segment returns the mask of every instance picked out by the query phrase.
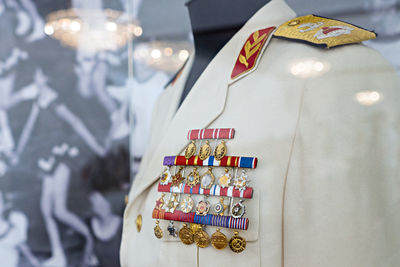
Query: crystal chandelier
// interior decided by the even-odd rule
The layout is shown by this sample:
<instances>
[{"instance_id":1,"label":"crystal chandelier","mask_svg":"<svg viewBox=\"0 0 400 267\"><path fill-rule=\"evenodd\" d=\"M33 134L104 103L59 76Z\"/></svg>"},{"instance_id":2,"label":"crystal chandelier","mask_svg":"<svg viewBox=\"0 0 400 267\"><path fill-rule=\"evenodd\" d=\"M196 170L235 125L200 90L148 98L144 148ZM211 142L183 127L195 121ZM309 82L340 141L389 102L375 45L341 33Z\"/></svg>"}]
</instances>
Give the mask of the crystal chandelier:
<instances>
[{"instance_id":1,"label":"crystal chandelier","mask_svg":"<svg viewBox=\"0 0 400 267\"><path fill-rule=\"evenodd\" d=\"M47 35L58 40L64 45L77 49L93 51L116 50L125 46L129 40L142 35L142 29L137 22L133 20L125 13L109 9L102 10L94 9L82 9L70 8L72 9L60 10L50 13L47 17L47 21L44 30Z\"/></svg>"},{"instance_id":2,"label":"crystal chandelier","mask_svg":"<svg viewBox=\"0 0 400 267\"><path fill-rule=\"evenodd\" d=\"M188 41L152 41L148 42L142 43L136 45L134 49L133 55L136 62L148 65L156 69L167 72L172 73L176 72L182 65L186 61L193 49L191 43Z\"/></svg>"}]
</instances>

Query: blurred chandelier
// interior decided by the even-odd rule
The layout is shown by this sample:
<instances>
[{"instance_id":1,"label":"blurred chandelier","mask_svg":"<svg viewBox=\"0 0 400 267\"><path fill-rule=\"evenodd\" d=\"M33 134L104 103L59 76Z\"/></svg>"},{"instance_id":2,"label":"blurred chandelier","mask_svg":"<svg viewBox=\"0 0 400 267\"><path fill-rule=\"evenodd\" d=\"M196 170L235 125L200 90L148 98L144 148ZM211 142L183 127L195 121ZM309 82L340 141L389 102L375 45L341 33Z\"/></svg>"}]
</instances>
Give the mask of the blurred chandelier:
<instances>
[{"instance_id":1,"label":"blurred chandelier","mask_svg":"<svg viewBox=\"0 0 400 267\"><path fill-rule=\"evenodd\" d=\"M188 58L192 50L192 44L188 41L149 41L151 42L141 43L135 46L133 54L135 61L139 63L146 64L156 69L167 72L172 73L176 72Z\"/></svg>"},{"instance_id":2,"label":"blurred chandelier","mask_svg":"<svg viewBox=\"0 0 400 267\"><path fill-rule=\"evenodd\" d=\"M70 8L72 9L60 10L50 13L47 17L47 21L44 30L47 35L58 40L64 45L77 49L93 51L116 50L124 46L131 40L142 35L142 29L137 22L133 20L125 13L110 9L101 10L93 9L82 9Z\"/></svg>"}]
</instances>

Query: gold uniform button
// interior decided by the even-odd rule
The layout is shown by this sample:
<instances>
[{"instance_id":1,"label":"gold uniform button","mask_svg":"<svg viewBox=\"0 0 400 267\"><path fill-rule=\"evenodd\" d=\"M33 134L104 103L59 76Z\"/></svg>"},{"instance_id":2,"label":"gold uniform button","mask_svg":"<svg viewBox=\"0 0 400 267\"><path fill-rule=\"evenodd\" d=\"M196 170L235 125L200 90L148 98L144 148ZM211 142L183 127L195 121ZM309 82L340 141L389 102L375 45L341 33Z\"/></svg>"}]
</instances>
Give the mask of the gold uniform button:
<instances>
[{"instance_id":1,"label":"gold uniform button","mask_svg":"<svg viewBox=\"0 0 400 267\"><path fill-rule=\"evenodd\" d=\"M137 232L140 232L142 227L142 215L139 214L136 219L136 224Z\"/></svg>"},{"instance_id":2,"label":"gold uniform button","mask_svg":"<svg viewBox=\"0 0 400 267\"><path fill-rule=\"evenodd\" d=\"M295 26L299 24L301 22L298 20L293 20L289 22L288 25L289 26Z\"/></svg>"}]
</instances>

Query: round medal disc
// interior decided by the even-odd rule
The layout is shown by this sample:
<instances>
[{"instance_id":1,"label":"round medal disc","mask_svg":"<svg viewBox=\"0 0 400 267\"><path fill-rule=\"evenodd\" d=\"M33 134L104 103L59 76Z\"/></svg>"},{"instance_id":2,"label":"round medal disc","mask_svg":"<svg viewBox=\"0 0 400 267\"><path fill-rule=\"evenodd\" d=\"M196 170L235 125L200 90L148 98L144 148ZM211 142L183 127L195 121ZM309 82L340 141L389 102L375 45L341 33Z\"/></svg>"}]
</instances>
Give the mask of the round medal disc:
<instances>
[{"instance_id":1,"label":"round medal disc","mask_svg":"<svg viewBox=\"0 0 400 267\"><path fill-rule=\"evenodd\" d=\"M205 144L201 146L199 153L199 158L202 160L206 160L211 154L211 146L209 145L209 141L207 140Z\"/></svg>"},{"instance_id":2,"label":"round medal disc","mask_svg":"<svg viewBox=\"0 0 400 267\"><path fill-rule=\"evenodd\" d=\"M225 146L225 141L223 141L215 148L214 155L215 159L219 161L226 155L227 151L226 144Z\"/></svg>"},{"instance_id":3,"label":"round medal disc","mask_svg":"<svg viewBox=\"0 0 400 267\"><path fill-rule=\"evenodd\" d=\"M180 207L182 211L182 212L187 213L188 213L193 209L194 205L194 201L191 197L190 195L186 197L182 202L180 206Z\"/></svg>"},{"instance_id":4,"label":"round medal disc","mask_svg":"<svg viewBox=\"0 0 400 267\"><path fill-rule=\"evenodd\" d=\"M196 150L196 146L194 141L193 141L186 147L185 152L185 158L188 159L195 155Z\"/></svg>"},{"instance_id":5,"label":"round medal disc","mask_svg":"<svg viewBox=\"0 0 400 267\"><path fill-rule=\"evenodd\" d=\"M211 239L211 243L213 247L219 250L223 249L228 245L228 241L226 236L222 233L221 234L220 229L217 229L215 233L212 234Z\"/></svg>"},{"instance_id":6,"label":"round medal disc","mask_svg":"<svg viewBox=\"0 0 400 267\"><path fill-rule=\"evenodd\" d=\"M204 230L200 229L194 233L194 240L196 244L198 247L203 248L208 247L210 243L210 238L208 234Z\"/></svg>"},{"instance_id":7,"label":"round medal disc","mask_svg":"<svg viewBox=\"0 0 400 267\"><path fill-rule=\"evenodd\" d=\"M233 237L230 239L229 244L230 247L233 252L238 253L243 252L246 247L246 240L238 235L238 232L235 232Z\"/></svg>"},{"instance_id":8,"label":"round medal disc","mask_svg":"<svg viewBox=\"0 0 400 267\"><path fill-rule=\"evenodd\" d=\"M163 236L163 232L161 228L159 226L159 220L158 222L157 220L156 225L154 228L154 235L159 239L161 239Z\"/></svg>"},{"instance_id":9,"label":"round medal disc","mask_svg":"<svg viewBox=\"0 0 400 267\"><path fill-rule=\"evenodd\" d=\"M241 200L240 201L233 205L232 204L231 211L232 217L237 218L242 218L245 213L245 207L243 203L245 201Z\"/></svg>"},{"instance_id":10,"label":"round medal disc","mask_svg":"<svg viewBox=\"0 0 400 267\"><path fill-rule=\"evenodd\" d=\"M196 208L196 214L202 216L206 216L209 211L210 207L210 203L208 201L202 200L200 200Z\"/></svg>"},{"instance_id":11,"label":"round medal disc","mask_svg":"<svg viewBox=\"0 0 400 267\"><path fill-rule=\"evenodd\" d=\"M180 229L179 233L179 237L184 244L189 245L193 243L194 241L194 236L192 230L189 228L188 228L186 224L183 224L183 228Z\"/></svg>"}]
</instances>

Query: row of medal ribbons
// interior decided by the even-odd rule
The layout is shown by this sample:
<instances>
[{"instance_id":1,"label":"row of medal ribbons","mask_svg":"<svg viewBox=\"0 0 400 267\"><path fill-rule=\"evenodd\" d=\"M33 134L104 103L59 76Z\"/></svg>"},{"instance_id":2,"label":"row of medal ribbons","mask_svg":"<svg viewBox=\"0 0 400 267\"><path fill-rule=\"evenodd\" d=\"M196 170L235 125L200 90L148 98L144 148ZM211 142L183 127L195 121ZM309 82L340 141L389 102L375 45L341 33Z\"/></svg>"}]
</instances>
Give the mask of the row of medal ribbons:
<instances>
[{"instance_id":1,"label":"row of medal ribbons","mask_svg":"<svg viewBox=\"0 0 400 267\"><path fill-rule=\"evenodd\" d=\"M257 158L231 157L226 156L227 148L224 140L214 148L214 156L210 158L212 149L208 140L198 149L194 140L215 139L232 139L235 132L233 128L216 129L208 129L190 130L187 136L192 142L187 146L184 156L172 156L164 158L164 165L169 165L161 175L158 191L163 193L156 202L152 217L157 220L153 231L157 238L163 238L163 232L159 225L159 219L170 221L167 230L171 236L180 238L183 243L188 245L195 242L200 247L206 247L210 244L217 249L223 249L229 244L232 251L239 253L245 249L246 242L236 230L229 241L219 228L210 238L204 228L208 225L233 229L248 230L249 219L243 217L246 211L243 198L252 198L253 190L248 184L248 176L244 168L238 176L238 168L241 162L255 169L257 162ZM184 222L183 227L178 231L174 225L174 221ZM169 198L167 202L163 199L169 192ZM206 168L202 171L200 166L215 166ZM235 167L231 169L218 166ZM224 173L218 174L222 168ZM203 199L198 196L192 195L202 195ZM172 175L171 165L174 170ZM186 167L190 164L194 167ZM186 177L184 172L189 173Z\"/></svg>"}]
</instances>

